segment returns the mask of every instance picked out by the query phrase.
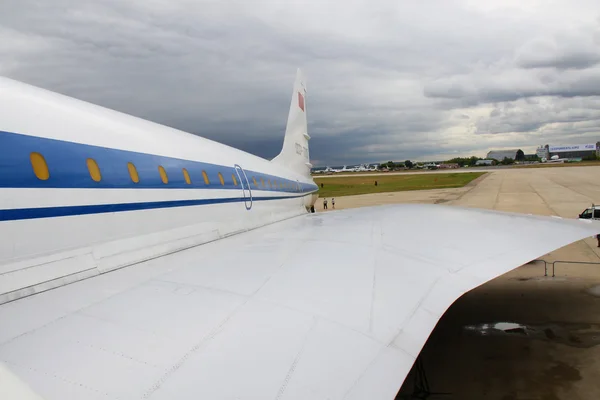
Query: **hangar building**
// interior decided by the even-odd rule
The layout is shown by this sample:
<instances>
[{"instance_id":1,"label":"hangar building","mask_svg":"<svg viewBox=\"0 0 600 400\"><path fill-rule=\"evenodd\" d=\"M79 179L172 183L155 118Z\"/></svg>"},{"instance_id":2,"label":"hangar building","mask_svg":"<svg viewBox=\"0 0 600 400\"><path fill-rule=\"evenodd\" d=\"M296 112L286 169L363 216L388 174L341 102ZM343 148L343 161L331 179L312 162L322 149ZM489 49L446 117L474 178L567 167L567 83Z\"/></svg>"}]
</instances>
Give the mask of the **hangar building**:
<instances>
[{"instance_id":1,"label":"hangar building","mask_svg":"<svg viewBox=\"0 0 600 400\"><path fill-rule=\"evenodd\" d=\"M595 143L570 145L549 146L549 145L544 146L548 149L549 158L550 157L557 155L561 158L583 158L593 156L598 156L600 149L600 142Z\"/></svg>"}]
</instances>

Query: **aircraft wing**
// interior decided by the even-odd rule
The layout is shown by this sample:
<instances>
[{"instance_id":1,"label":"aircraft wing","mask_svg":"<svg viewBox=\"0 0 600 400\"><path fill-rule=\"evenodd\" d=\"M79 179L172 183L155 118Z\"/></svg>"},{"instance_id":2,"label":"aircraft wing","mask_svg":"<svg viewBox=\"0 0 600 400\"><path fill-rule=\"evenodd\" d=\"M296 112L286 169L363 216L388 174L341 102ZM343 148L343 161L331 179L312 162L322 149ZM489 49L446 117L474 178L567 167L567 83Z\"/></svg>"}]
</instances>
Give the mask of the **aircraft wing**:
<instances>
[{"instance_id":1,"label":"aircraft wing","mask_svg":"<svg viewBox=\"0 0 600 400\"><path fill-rule=\"evenodd\" d=\"M24 398L25 385L45 399L393 399L432 330L447 308L462 294L495 277L562 246L600 232L599 225L592 221L568 220L444 206L398 205L346 210L302 216L21 299L0 306L0 394L1 398Z\"/></svg>"}]
</instances>

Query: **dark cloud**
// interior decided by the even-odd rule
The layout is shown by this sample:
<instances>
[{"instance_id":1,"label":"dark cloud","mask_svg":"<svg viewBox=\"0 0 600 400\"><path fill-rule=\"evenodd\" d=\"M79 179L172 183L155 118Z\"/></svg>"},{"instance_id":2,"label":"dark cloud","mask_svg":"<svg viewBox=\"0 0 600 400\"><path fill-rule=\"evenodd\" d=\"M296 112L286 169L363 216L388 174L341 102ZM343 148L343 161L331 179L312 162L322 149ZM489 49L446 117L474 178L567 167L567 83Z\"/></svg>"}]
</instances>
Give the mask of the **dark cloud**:
<instances>
[{"instance_id":1,"label":"dark cloud","mask_svg":"<svg viewBox=\"0 0 600 400\"><path fill-rule=\"evenodd\" d=\"M448 0L440 3L372 1L310 3L294 0L285 3L232 0L75 1L8 0L0 3L0 74L220 141L267 158L275 156L281 147L295 70L300 65L309 77L307 104L313 163L322 165L452 156L475 152L483 155L489 148L537 143L537 135L552 137L564 125L563 135L569 136L568 125L579 135L592 134L593 127L582 133L577 129L595 117L592 99L600 94L600 35L596 1L556 2L552 7L524 5L517 1L497 1ZM578 107L579 116L555 108L577 99L589 99ZM487 142L482 132L493 132L494 143Z\"/></svg>"},{"instance_id":2,"label":"dark cloud","mask_svg":"<svg viewBox=\"0 0 600 400\"><path fill-rule=\"evenodd\" d=\"M600 43L595 40L595 32L593 31L584 31L577 35L561 35L557 37L538 38L526 43L517 51L516 60L516 66L523 68L545 68L568 69L585 69L591 67L600 63Z\"/></svg>"},{"instance_id":3,"label":"dark cloud","mask_svg":"<svg viewBox=\"0 0 600 400\"><path fill-rule=\"evenodd\" d=\"M600 63L600 54L589 52L580 52L578 53L574 53L558 54L550 56L535 57L525 56L522 59L518 60L518 66L525 68L547 68L570 69L583 69L588 68Z\"/></svg>"},{"instance_id":4,"label":"dark cloud","mask_svg":"<svg viewBox=\"0 0 600 400\"><path fill-rule=\"evenodd\" d=\"M389 126L383 123L364 123L359 130L353 130L354 122L361 115L356 115L347 121L316 121L309 123L309 130L311 134L310 150L312 162L319 165L323 164L336 165L364 162L374 163L383 160L414 157L414 153L431 154L423 150L436 144L440 139L428 133L438 129L444 125L444 120L424 113L415 112L411 114L406 113L401 117L404 122L401 127ZM265 134L260 125L252 126L248 124L226 130L207 130L201 135L226 144L269 159L277 155L282 146L285 127L285 122L282 117L281 125L272 128L276 134ZM387 121L391 120L388 115L382 114L382 120Z\"/></svg>"},{"instance_id":5,"label":"dark cloud","mask_svg":"<svg viewBox=\"0 0 600 400\"><path fill-rule=\"evenodd\" d=\"M519 99L543 96L568 97L579 97L600 96L600 66L582 71L566 71L550 73L545 73L533 70L503 69L486 69L463 75L445 78L430 82L424 87L424 93L427 97L453 101L454 106L472 106L489 103L514 101Z\"/></svg>"},{"instance_id":6,"label":"dark cloud","mask_svg":"<svg viewBox=\"0 0 600 400\"><path fill-rule=\"evenodd\" d=\"M451 101L450 106L473 106L481 104L500 102L511 102L519 99L543 96L566 97L584 97L600 95L600 42L596 38L600 30L600 26L592 25L573 32L561 32L535 38L524 42L515 52L514 62L507 58L502 58L491 64L479 64L466 73L441 77L427 82L424 87L424 93L426 97Z\"/></svg>"},{"instance_id":7,"label":"dark cloud","mask_svg":"<svg viewBox=\"0 0 600 400\"><path fill-rule=\"evenodd\" d=\"M522 100L495 106L490 113L489 117L481 118L476 122L477 134L498 134L514 132L520 133L537 132L548 125L561 126L566 130L575 127L587 127L586 132L597 132L600 119L600 97L567 99L558 100L546 97L547 98L538 98L536 103L529 103Z\"/></svg>"}]
</instances>

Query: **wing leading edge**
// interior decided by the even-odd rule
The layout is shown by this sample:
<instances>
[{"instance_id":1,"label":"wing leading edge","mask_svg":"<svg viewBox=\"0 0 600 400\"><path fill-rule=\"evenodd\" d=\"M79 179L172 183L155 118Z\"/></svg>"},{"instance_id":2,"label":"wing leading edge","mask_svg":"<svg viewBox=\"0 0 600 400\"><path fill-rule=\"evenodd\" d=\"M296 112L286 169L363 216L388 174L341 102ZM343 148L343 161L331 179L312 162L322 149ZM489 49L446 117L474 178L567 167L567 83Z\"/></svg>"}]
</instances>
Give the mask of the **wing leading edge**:
<instances>
[{"instance_id":1,"label":"wing leading edge","mask_svg":"<svg viewBox=\"0 0 600 400\"><path fill-rule=\"evenodd\" d=\"M477 286L550 251L600 232L597 222L569 220L443 206L399 205L358 209L303 216L25 298L0 306L0 361L44 399L83 398L90 399L308 399L393 399L437 321L458 297ZM431 231L445 240L431 240Z\"/></svg>"}]
</instances>

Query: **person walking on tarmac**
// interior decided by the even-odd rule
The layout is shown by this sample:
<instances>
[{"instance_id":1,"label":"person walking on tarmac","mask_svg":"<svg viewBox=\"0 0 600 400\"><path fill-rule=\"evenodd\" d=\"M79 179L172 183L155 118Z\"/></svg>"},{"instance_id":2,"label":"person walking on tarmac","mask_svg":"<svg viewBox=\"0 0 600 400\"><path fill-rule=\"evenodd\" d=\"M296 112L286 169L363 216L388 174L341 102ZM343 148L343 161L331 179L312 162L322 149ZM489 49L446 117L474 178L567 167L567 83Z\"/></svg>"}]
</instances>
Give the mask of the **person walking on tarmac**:
<instances>
[{"instance_id":1,"label":"person walking on tarmac","mask_svg":"<svg viewBox=\"0 0 600 400\"><path fill-rule=\"evenodd\" d=\"M323 207L324 209L328 209L327 204L328 206L327 201L327 200L328 199L324 198L323 203Z\"/></svg>"},{"instance_id":2,"label":"person walking on tarmac","mask_svg":"<svg viewBox=\"0 0 600 400\"><path fill-rule=\"evenodd\" d=\"M335 200L333 197L331 200L332 205L332 209L335 209Z\"/></svg>"}]
</instances>

